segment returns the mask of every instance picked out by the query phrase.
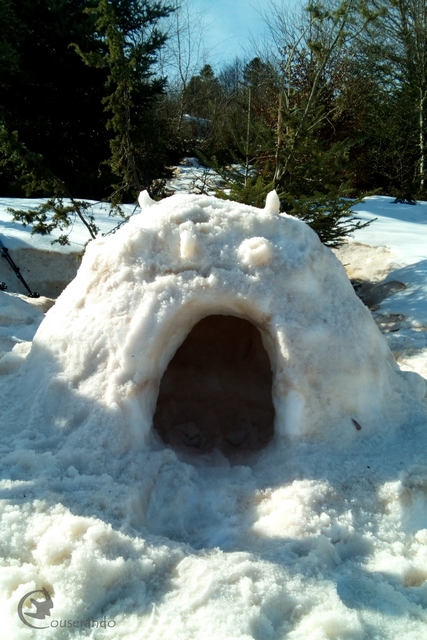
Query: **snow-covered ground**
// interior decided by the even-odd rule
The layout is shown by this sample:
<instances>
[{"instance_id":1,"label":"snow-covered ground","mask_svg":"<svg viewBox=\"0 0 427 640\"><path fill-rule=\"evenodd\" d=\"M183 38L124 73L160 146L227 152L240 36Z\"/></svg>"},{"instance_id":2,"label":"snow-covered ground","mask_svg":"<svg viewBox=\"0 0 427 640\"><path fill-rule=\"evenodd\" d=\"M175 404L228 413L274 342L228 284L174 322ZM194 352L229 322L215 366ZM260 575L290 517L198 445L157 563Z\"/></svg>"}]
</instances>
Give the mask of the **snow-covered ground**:
<instances>
[{"instance_id":1,"label":"snow-covered ground","mask_svg":"<svg viewBox=\"0 0 427 640\"><path fill-rule=\"evenodd\" d=\"M24 226L14 221L9 209L35 210L44 200L40 199L24 199L0 198L0 240L11 252L12 257L31 290L43 295L56 298L69 282L75 277L80 261L80 255L89 239L88 231L76 214L70 226L62 231L54 230L51 235L32 234L31 226ZM109 216L109 207L104 203L88 201L92 206L87 212L95 216L99 234L103 235L113 230L123 219L119 216ZM0 263L0 281L5 282L9 291L27 294L24 286L15 276L6 260L2 259ZM140 209L131 205L122 205L122 211L125 216L131 216ZM55 241L61 234L68 235L69 245L62 245Z\"/></svg>"},{"instance_id":2,"label":"snow-covered ground","mask_svg":"<svg viewBox=\"0 0 427 640\"><path fill-rule=\"evenodd\" d=\"M347 267L350 277L360 281L368 280L374 283L384 282L370 290L374 318L386 336L389 346L402 369L414 370L427 378L427 202L420 202L415 205L395 204L392 198L381 196L373 196L354 208L361 220L373 220L371 225L355 233L354 242L350 243L337 253ZM387 284L390 284L389 295L382 300L382 292L387 294ZM366 246L375 248L375 251L367 251Z\"/></svg>"},{"instance_id":3,"label":"snow-covered ground","mask_svg":"<svg viewBox=\"0 0 427 640\"><path fill-rule=\"evenodd\" d=\"M4 637L20 639L40 637L18 619L17 608L21 597L31 591L46 587L54 600L50 621L61 621L43 631L47 638L89 637L118 639L275 640L373 639L418 640L427 634L427 424L414 424L390 433L385 423L375 435L341 449L321 440L292 442L288 447L234 465L222 456L211 455L184 462L169 448L131 455L102 458L103 451L121 450L123 443L103 442L102 424L94 424L92 447L83 450L73 438L65 448L61 438L46 440L45 421L55 421L60 430L87 418L87 411L62 404L65 380L53 372L57 399L35 416L26 404L27 393L21 373L36 331L52 301L46 298L32 299L16 293L0 292L0 381L2 397L2 479L0 485L2 502L1 537L3 553L0 576ZM355 208L362 219L378 219L336 253L369 302L373 314L401 368L427 376L427 204L395 205L390 197L373 196ZM12 250L34 250L34 255L69 251L10 222L5 206L23 206L24 201L0 201L0 240ZM14 418L20 406L32 418L28 428L17 430ZM77 223L70 237L75 251L87 241ZM16 275L3 269L0 279L12 283ZM60 626L66 620L78 621L73 632ZM117 221L106 218L102 231L108 231ZM107 621L103 627L88 625L87 620ZM31 270L24 275L32 286ZM36 386L37 370L30 378ZM36 282L42 284L43 268ZM86 368L95 363L78 363Z\"/></svg>"},{"instance_id":4,"label":"snow-covered ground","mask_svg":"<svg viewBox=\"0 0 427 640\"><path fill-rule=\"evenodd\" d=\"M223 181L217 173L210 168L201 166L197 158L188 157L180 165L175 168L173 178L168 182L167 186L170 191L174 193L182 192L189 193L206 193L210 195L215 195L216 189L224 186Z\"/></svg>"}]
</instances>

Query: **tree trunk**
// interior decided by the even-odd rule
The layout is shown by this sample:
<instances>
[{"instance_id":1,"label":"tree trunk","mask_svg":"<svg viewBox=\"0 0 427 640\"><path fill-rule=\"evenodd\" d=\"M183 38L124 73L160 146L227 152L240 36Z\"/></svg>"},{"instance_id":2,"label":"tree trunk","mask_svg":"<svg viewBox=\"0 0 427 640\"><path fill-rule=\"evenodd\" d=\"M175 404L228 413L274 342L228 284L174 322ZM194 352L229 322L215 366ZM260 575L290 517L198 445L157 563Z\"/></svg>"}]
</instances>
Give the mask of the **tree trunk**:
<instances>
[{"instance_id":1,"label":"tree trunk","mask_svg":"<svg viewBox=\"0 0 427 640\"><path fill-rule=\"evenodd\" d=\"M420 182L420 192L423 192L425 180L424 176L425 166L425 149L424 126L424 106L425 94L420 87L419 113L419 136L420 158L419 164Z\"/></svg>"},{"instance_id":2,"label":"tree trunk","mask_svg":"<svg viewBox=\"0 0 427 640\"><path fill-rule=\"evenodd\" d=\"M248 90L248 105L247 124L246 147L245 173L245 186L247 186L249 175L249 152L250 136L251 114L251 88L249 85Z\"/></svg>"},{"instance_id":3,"label":"tree trunk","mask_svg":"<svg viewBox=\"0 0 427 640\"><path fill-rule=\"evenodd\" d=\"M275 158L275 164L274 185L275 189L278 185L282 175L282 169L280 157L281 156L283 136L282 127L282 103L283 99L281 90L279 94L278 108L277 127L277 138Z\"/></svg>"}]
</instances>

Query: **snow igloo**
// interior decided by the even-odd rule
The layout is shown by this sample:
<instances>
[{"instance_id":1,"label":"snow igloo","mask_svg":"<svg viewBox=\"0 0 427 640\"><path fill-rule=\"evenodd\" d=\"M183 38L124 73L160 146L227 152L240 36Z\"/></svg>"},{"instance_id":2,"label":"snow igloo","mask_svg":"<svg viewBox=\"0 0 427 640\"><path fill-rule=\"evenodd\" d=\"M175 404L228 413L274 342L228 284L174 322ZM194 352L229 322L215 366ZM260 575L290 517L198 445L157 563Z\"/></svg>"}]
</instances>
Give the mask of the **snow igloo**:
<instances>
[{"instance_id":1,"label":"snow igloo","mask_svg":"<svg viewBox=\"0 0 427 640\"><path fill-rule=\"evenodd\" d=\"M288 444L294 439L317 438L337 447L378 430L404 424L410 414L425 415L425 381L415 374L401 372L366 306L357 298L341 263L305 223L279 211L279 200L275 192L269 194L264 210L203 195L178 194L156 203L145 192L140 195L141 214L134 216L114 235L90 242L75 280L63 292L37 332L27 364L29 368L44 363L37 376L38 396L51 410L51 420L61 429L80 430L84 424L114 443L115 452L133 447L170 447L196 452L221 451L226 455ZM56 407L54 397L61 397L61 408Z\"/></svg>"}]
</instances>

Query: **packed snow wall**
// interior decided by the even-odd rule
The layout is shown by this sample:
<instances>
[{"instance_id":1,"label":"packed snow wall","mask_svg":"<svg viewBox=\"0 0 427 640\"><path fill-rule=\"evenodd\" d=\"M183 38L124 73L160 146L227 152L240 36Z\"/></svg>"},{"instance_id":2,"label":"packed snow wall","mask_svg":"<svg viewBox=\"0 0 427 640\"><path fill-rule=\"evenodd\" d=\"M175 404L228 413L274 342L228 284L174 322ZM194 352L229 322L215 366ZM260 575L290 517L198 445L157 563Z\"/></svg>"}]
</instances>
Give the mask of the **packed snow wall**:
<instances>
[{"instance_id":1,"label":"packed snow wall","mask_svg":"<svg viewBox=\"0 0 427 640\"><path fill-rule=\"evenodd\" d=\"M186 385L176 386L181 370L173 377L165 396L160 388L175 355L196 326L204 319L229 316L249 322L260 339L255 353L265 350L263 381L270 375L271 410L266 399L260 411L256 448L272 442L276 445L294 438L320 438L339 446L377 430L388 429L425 416L425 385L422 377L400 371L368 310L356 296L341 263L306 224L279 211L279 200L273 191L264 210L203 195L175 195L155 204L145 192L139 197L142 210L114 235L90 243L76 277L51 308L37 333L22 375L27 375L29 394L33 394L32 415L27 419L39 425L43 410L45 427L75 433L89 441L92 433L105 433L105 441L116 453L134 446L145 447L161 440L172 443L171 428L183 436L183 443L197 448L204 439L197 421L207 407L188 412L182 408ZM227 413L227 420L237 420L227 431L228 445L240 447L251 428L251 412L242 400L238 411ZM236 375L228 388L230 405L241 392ZM208 434L214 414L207 415L202 429ZM212 386L227 372L223 360ZM218 404L218 395L208 402L211 408ZM269 432L268 421L275 423Z\"/></svg>"}]
</instances>

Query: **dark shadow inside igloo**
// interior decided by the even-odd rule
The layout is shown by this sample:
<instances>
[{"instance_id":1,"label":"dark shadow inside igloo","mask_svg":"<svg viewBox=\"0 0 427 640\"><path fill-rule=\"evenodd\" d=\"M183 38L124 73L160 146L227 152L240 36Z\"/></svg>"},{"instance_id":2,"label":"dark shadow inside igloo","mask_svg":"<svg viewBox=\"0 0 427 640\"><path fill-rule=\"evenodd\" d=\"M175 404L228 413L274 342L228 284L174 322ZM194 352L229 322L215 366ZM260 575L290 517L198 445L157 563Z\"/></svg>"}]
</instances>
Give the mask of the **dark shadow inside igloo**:
<instances>
[{"instance_id":1,"label":"dark shadow inside igloo","mask_svg":"<svg viewBox=\"0 0 427 640\"><path fill-rule=\"evenodd\" d=\"M218 449L228 456L238 451L256 451L266 446L273 437L275 412L272 401L272 373L268 355L263 345L260 332L251 322L229 315L210 315L197 323L176 352L162 378L153 425L164 442L176 448L203 452Z\"/></svg>"}]
</instances>

